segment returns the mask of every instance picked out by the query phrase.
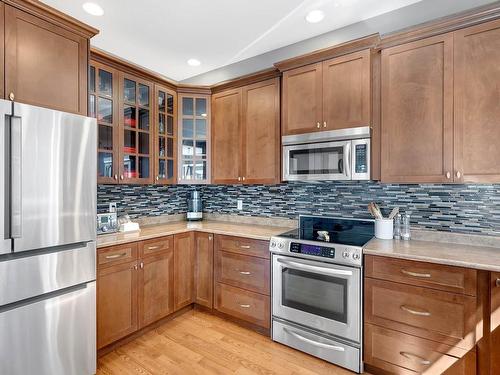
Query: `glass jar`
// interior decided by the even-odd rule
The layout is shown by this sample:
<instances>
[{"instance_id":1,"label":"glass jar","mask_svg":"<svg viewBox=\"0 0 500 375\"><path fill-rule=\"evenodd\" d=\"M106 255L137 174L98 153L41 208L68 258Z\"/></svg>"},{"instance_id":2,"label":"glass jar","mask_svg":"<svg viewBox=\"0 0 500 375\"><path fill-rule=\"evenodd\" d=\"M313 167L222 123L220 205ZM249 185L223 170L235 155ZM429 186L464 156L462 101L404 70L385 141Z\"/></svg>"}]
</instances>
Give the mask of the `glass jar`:
<instances>
[{"instance_id":1,"label":"glass jar","mask_svg":"<svg viewBox=\"0 0 500 375\"><path fill-rule=\"evenodd\" d=\"M401 238L404 240L409 240L411 239L410 224L410 214L405 214L402 218Z\"/></svg>"},{"instance_id":2,"label":"glass jar","mask_svg":"<svg viewBox=\"0 0 500 375\"><path fill-rule=\"evenodd\" d=\"M395 218L394 219L394 239L399 240L401 239L401 218L402 220L401 214L397 214Z\"/></svg>"}]
</instances>

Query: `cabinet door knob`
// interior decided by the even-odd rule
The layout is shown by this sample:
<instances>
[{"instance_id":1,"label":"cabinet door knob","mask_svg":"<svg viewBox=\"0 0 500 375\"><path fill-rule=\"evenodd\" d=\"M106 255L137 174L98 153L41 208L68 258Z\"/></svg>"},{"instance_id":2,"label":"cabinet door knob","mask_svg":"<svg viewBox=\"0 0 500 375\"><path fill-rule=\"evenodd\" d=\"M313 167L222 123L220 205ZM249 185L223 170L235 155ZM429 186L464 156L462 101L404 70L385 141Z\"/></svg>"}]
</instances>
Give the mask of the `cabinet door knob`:
<instances>
[{"instance_id":1,"label":"cabinet door knob","mask_svg":"<svg viewBox=\"0 0 500 375\"><path fill-rule=\"evenodd\" d=\"M238 181L241 181L241 177L238 177Z\"/></svg>"},{"instance_id":2,"label":"cabinet door knob","mask_svg":"<svg viewBox=\"0 0 500 375\"><path fill-rule=\"evenodd\" d=\"M14 93L12 91L9 95L9 99L12 101L14 101L15 97Z\"/></svg>"},{"instance_id":3,"label":"cabinet door knob","mask_svg":"<svg viewBox=\"0 0 500 375\"><path fill-rule=\"evenodd\" d=\"M114 176L115 181L116 180L118 180L118 176L116 173Z\"/></svg>"},{"instance_id":4,"label":"cabinet door knob","mask_svg":"<svg viewBox=\"0 0 500 375\"><path fill-rule=\"evenodd\" d=\"M213 237L211 234L208 238L210 242L211 240L212 242Z\"/></svg>"},{"instance_id":5,"label":"cabinet door knob","mask_svg":"<svg viewBox=\"0 0 500 375\"><path fill-rule=\"evenodd\" d=\"M496 287L500 287L500 278L496 279L495 283Z\"/></svg>"},{"instance_id":6,"label":"cabinet door knob","mask_svg":"<svg viewBox=\"0 0 500 375\"><path fill-rule=\"evenodd\" d=\"M156 176L156 181L159 181L159 176Z\"/></svg>"},{"instance_id":7,"label":"cabinet door knob","mask_svg":"<svg viewBox=\"0 0 500 375\"><path fill-rule=\"evenodd\" d=\"M245 181L245 177L243 175L242 180L243 181Z\"/></svg>"},{"instance_id":8,"label":"cabinet door knob","mask_svg":"<svg viewBox=\"0 0 500 375\"><path fill-rule=\"evenodd\" d=\"M446 178L449 179L451 178L451 174L448 170L448 172L446 172Z\"/></svg>"},{"instance_id":9,"label":"cabinet door knob","mask_svg":"<svg viewBox=\"0 0 500 375\"><path fill-rule=\"evenodd\" d=\"M456 177L459 178L461 178L461 172L459 171L456 172Z\"/></svg>"},{"instance_id":10,"label":"cabinet door knob","mask_svg":"<svg viewBox=\"0 0 500 375\"><path fill-rule=\"evenodd\" d=\"M144 268L144 264L142 261L140 264L140 268L143 269Z\"/></svg>"},{"instance_id":11,"label":"cabinet door knob","mask_svg":"<svg viewBox=\"0 0 500 375\"><path fill-rule=\"evenodd\" d=\"M323 128L326 128L327 127L327 123L325 120L323 123Z\"/></svg>"},{"instance_id":12,"label":"cabinet door knob","mask_svg":"<svg viewBox=\"0 0 500 375\"><path fill-rule=\"evenodd\" d=\"M133 267L134 270L137 270L138 269L138 265L136 263Z\"/></svg>"},{"instance_id":13,"label":"cabinet door knob","mask_svg":"<svg viewBox=\"0 0 500 375\"><path fill-rule=\"evenodd\" d=\"M120 175L120 179L123 180L124 180L124 176L122 175Z\"/></svg>"},{"instance_id":14,"label":"cabinet door knob","mask_svg":"<svg viewBox=\"0 0 500 375\"><path fill-rule=\"evenodd\" d=\"M317 122L316 127L319 129L321 126L320 122Z\"/></svg>"}]
</instances>

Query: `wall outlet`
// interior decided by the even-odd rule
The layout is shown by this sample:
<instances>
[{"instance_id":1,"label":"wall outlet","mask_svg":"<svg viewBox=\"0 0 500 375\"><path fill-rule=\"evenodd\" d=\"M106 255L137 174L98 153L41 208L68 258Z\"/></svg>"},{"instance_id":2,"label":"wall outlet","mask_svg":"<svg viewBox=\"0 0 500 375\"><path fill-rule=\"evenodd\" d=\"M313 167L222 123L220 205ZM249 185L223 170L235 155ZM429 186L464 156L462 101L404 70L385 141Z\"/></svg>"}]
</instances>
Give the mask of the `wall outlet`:
<instances>
[{"instance_id":1,"label":"wall outlet","mask_svg":"<svg viewBox=\"0 0 500 375\"><path fill-rule=\"evenodd\" d=\"M238 199L237 202L237 208L238 210L242 210L243 208L243 201L240 199Z\"/></svg>"},{"instance_id":2,"label":"wall outlet","mask_svg":"<svg viewBox=\"0 0 500 375\"><path fill-rule=\"evenodd\" d=\"M117 212L117 203L109 203L109 211L110 213Z\"/></svg>"}]
</instances>

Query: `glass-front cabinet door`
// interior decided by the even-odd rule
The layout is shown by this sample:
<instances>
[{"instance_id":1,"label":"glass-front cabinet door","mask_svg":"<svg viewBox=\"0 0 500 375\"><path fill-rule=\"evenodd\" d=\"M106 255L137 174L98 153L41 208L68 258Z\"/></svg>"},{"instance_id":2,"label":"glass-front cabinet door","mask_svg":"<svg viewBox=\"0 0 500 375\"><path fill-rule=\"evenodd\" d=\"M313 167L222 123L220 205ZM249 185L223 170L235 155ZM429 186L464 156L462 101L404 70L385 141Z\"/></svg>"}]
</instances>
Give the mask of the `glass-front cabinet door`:
<instances>
[{"instance_id":1,"label":"glass-front cabinet door","mask_svg":"<svg viewBox=\"0 0 500 375\"><path fill-rule=\"evenodd\" d=\"M176 169L175 165L176 155L176 131L175 127L177 112L177 95L175 91L155 84L155 102L156 108L155 117L155 182L158 184L171 184L176 183Z\"/></svg>"},{"instance_id":2,"label":"glass-front cabinet door","mask_svg":"<svg viewBox=\"0 0 500 375\"><path fill-rule=\"evenodd\" d=\"M179 183L191 183L204 184L209 183L210 179L209 152L210 147L209 143L210 135L210 96L206 95L191 95L183 94L179 96L179 163Z\"/></svg>"},{"instance_id":3,"label":"glass-front cabinet door","mask_svg":"<svg viewBox=\"0 0 500 375\"><path fill-rule=\"evenodd\" d=\"M152 124L153 102L152 104L153 91L152 84L132 76L122 73L120 76L120 94L122 97L120 101L120 180L124 183L147 184L152 182L153 165L152 150L153 129Z\"/></svg>"},{"instance_id":4,"label":"glass-front cabinet door","mask_svg":"<svg viewBox=\"0 0 500 375\"><path fill-rule=\"evenodd\" d=\"M118 138L119 134L118 127L118 73L114 70L108 67L95 62L92 62L89 68L89 92L88 115L97 119L98 128L97 153L97 159L98 183L118 183L119 164L118 153Z\"/></svg>"}]
</instances>

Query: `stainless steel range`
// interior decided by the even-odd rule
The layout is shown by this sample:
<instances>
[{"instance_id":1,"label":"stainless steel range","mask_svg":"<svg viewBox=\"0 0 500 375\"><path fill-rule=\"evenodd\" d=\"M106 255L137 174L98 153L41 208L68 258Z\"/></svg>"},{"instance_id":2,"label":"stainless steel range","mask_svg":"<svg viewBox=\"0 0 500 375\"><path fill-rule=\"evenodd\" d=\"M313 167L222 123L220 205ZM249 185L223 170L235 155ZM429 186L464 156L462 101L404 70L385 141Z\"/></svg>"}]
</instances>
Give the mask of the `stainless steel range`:
<instances>
[{"instance_id":1,"label":"stainless steel range","mask_svg":"<svg viewBox=\"0 0 500 375\"><path fill-rule=\"evenodd\" d=\"M271 238L270 249L272 256L272 336L273 340L357 372L362 372L362 247L374 236L374 222L370 220L301 216L299 220L299 228L276 237Z\"/></svg>"}]
</instances>

